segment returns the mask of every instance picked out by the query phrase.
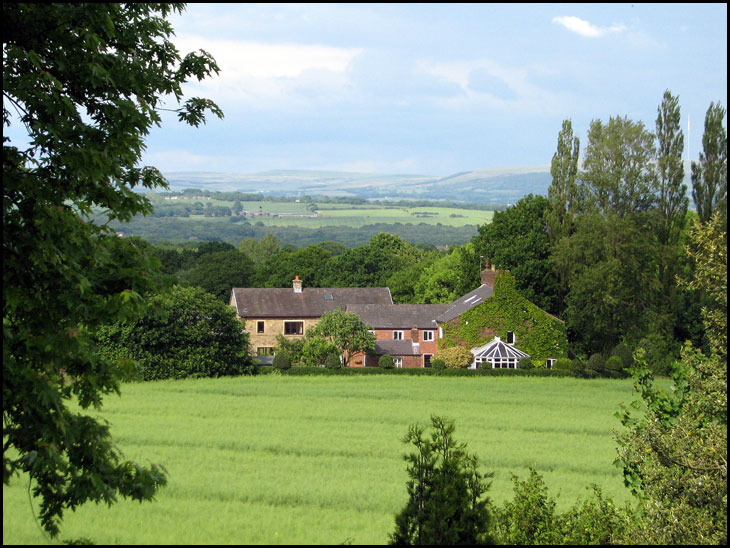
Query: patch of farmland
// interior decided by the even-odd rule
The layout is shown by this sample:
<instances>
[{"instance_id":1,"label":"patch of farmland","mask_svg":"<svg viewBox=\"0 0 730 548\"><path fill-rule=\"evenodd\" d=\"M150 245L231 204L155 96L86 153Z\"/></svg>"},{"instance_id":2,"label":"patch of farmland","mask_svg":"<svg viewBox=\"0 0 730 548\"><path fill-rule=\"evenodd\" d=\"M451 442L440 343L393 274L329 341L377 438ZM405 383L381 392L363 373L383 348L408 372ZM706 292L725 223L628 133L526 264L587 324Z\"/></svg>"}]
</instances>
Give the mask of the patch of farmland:
<instances>
[{"instance_id":1,"label":"patch of farmland","mask_svg":"<svg viewBox=\"0 0 730 548\"><path fill-rule=\"evenodd\" d=\"M456 420L456 438L479 456L483 471L496 472L489 495L499 505L512 494L510 472L525 478L531 465L543 475L553 495L559 493L558 509L565 510L595 482L619 504L630 498L614 465L615 447L611 431L620 427L613 415L620 403L632 400L630 380L585 380L566 378L455 378L383 376L344 377L261 377L151 382L123 385L121 398L107 397L102 417L111 423L114 440L128 459L164 464L169 473L169 483L153 503L140 504L122 500L111 508L91 504L67 515L60 538L90 537L95 543L316 544L384 544L393 526L394 515L406 501L404 452L411 450L400 442L410 423L427 424L432 413ZM5 543L39 543L44 541L29 510L27 478L15 477L3 490L3 535Z\"/></svg>"}]
</instances>

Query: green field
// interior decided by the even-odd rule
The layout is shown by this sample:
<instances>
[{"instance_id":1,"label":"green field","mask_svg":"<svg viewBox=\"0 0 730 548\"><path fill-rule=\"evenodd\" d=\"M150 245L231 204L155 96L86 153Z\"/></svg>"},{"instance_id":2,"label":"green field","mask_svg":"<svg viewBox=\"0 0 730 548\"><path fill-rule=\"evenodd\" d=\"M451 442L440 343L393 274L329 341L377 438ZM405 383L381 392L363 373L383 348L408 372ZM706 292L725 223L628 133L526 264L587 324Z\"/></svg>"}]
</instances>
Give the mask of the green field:
<instances>
[{"instance_id":1,"label":"green field","mask_svg":"<svg viewBox=\"0 0 730 548\"><path fill-rule=\"evenodd\" d=\"M153 504L121 501L112 507L89 505L66 517L60 538L88 537L96 543L127 544L203 543L240 544L384 544L393 526L394 514L406 503L406 472L402 454L410 449L400 442L410 423L428 424L431 413L456 420L456 440L468 443L469 450L479 456L483 471L496 472L489 495L498 503L511 496L510 472L525 478L529 466L535 466L558 499L559 510L568 508L578 496L587 496L586 485L597 482L618 503L631 497L623 486L620 471L611 464L616 454L611 432L620 426L614 415L620 403L632 400L630 380L585 380L569 378L497 377L458 378L394 376L300 377L266 376L229 379L168 381L124 385L121 398L107 397L102 416L111 423L114 440L129 459L163 464L169 472L169 483ZM3 489L3 543L44 543L30 510L27 479L17 477Z\"/></svg>"}]
</instances>

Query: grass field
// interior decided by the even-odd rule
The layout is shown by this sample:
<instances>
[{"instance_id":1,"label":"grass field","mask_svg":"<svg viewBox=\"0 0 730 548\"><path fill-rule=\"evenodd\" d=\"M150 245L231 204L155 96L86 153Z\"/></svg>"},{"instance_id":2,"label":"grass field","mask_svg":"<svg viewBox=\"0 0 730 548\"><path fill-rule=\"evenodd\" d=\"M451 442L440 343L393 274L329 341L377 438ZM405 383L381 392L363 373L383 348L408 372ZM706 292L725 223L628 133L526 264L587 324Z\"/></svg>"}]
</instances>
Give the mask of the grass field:
<instances>
[{"instance_id":1,"label":"grass field","mask_svg":"<svg viewBox=\"0 0 730 548\"><path fill-rule=\"evenodd\" d=\"M326 377L263 376L230 379L166 381L124 385L121 398L107 397L102 416L112 424L112 435L125 456L142 463L162 463L169 471L169 483L153 504L121 501L112 507L89 505L66 516L60 539L86 537L97 543L128 544L204 543L209 544L384 544L393 528L394 515L406 501L404 452L411 450L400 441L411 423L428 424L432 413L456 420L456 440L468 443L469 451L478 455L484 471L496 472L489 495L498 503L512 496L511 472L526 478L528 466L535 466L558 499L558 509L567 509L578 497L587 495L586 485L596 483L619 503L631 498L612 463L616 453L611 431L620 427L613 415L620 403L632 400L630 380L586 380L567 378L461 378L392 376ZM3 543L45 543L30 511L27 478L17 477L3 489Z\"/></svg>"}]
</instances>

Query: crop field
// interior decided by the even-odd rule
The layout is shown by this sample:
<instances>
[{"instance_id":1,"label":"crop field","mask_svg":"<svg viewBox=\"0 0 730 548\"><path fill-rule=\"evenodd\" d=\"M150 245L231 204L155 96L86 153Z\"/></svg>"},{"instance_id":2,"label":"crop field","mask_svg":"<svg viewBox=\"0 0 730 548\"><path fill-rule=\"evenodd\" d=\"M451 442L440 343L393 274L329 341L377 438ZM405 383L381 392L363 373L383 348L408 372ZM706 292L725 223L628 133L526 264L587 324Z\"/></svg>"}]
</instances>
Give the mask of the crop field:
<instances>
[{"instance_id":1,"label":"crop field","mask_svg":"<svg viewBox=\"0 0 730 548\"><path fill-rule=\"evenodd\" d=\"M268 375L257 377L150 382L124 385L121 398L107 397L101 416L111 423L114 441L127 457L141 463L162 463L169 473L169 483L151 504L121 500L110 508L89 504L65 517L60 539L84 537L103 544L165 544L169 543L240 544L384 544L393 528L394 516L406 502L406 465L401 455L412 450L400 441L411 423L428 424L432 413L456 420L455 438L479 457L483 472L496 472L488 495L499 504L512 496L511 472L524 479L533 465L543 476L562 511L589 494L585 487L594 482L619 504L631 498L612 462L616 454L612 431L621 427L614 415L620 403L633 399L630 380L585 380L569 378L501 377L456 378L396 376L301 377ZM16 477L3 490L3 542L8 544L45 542L30 509L27 477Z\"/></svg>"}]
</instances>

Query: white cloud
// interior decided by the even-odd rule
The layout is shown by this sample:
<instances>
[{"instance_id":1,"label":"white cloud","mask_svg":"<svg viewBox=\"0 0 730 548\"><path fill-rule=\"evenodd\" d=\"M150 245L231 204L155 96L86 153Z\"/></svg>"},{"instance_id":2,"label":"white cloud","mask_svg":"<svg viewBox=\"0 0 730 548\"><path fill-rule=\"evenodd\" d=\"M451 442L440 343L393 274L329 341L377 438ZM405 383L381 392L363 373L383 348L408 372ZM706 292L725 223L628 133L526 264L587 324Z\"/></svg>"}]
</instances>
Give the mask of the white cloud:
<instances>
[{"instance_id":1,"label":"white cloud","mask_svg":"<svg viewBox=\"0 0 730 548\"><path fill-rule=\"evenodd\" d=\"M552 21L561 25L567 29L580 35L591 38L599 38L609 34L619 33L625 31L626 27L620 24L615 24L609 27L599 27L589 22L574 16L556 16Z\"/></svg>"},{"instance_id":2,"label":"white cloud","mask_svg":"<svg viewBox=\"0 0 730 548\"><path fill-rule=\"evenodd\" d=\"M361 53L362 49L291 43L267 43L205 38L198 36L187 35L174 40L181 54L202 48L213 56L221 70L219 75L188 85L197 93L202 93L216 101L255 101L258 105L269 104L285 96L297 95L303 88L310 88L314 83L322 91L341 87L347 84L346 72L354 57ZM316 82L312 82L312 74L318 75Z\"/></svg>"}]
</instances>

